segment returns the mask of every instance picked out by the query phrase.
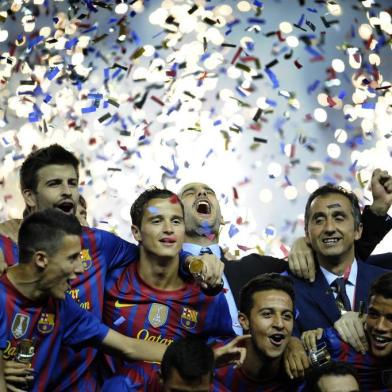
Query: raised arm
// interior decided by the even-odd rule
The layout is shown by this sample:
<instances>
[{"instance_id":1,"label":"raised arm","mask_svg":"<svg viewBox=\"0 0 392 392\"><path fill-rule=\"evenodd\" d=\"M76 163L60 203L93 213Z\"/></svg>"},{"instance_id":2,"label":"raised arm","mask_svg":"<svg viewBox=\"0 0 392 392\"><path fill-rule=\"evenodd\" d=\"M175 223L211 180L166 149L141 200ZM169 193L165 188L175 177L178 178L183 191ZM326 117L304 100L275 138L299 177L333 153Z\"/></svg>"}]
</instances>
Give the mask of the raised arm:
<instances>
[{"instance_id":1,"label":"raised arm","mask_svg":"<svg viewBox=\"0 0 392 392\"><path fill-rule=\"evenodd\" d=\"M356 255L362 260L366 260L380 241L382 240L392 227L392 219L387 214L388 211L392 203L392 178L387 171L383 171L379 169L375 169L372 175L371 184L373 198L373 202L371 206L365 208L362 215L363 230L361 238L356 244Z\"/></svg>"}]
</instances>

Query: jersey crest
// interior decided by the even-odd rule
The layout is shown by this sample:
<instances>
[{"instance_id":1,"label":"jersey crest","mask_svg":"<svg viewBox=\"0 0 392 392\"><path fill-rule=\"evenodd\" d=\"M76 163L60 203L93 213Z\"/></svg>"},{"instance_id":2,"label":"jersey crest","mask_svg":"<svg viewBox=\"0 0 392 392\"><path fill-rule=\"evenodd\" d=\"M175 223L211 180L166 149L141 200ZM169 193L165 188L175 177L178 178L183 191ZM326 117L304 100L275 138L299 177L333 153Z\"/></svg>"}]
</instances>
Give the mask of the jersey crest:
<instances>
[{"instance_id":1,"label":"jersey crest","mask_svg":"<svg viewBox=\"0 0 392 392\"><path fill-rule=\"evenodd\" d=\"M47 334L53 331L55 323L55 315L51 313L42 313L37 326L38 331L44 334Z\"/></svg>"},{"instance_id":2,"label":"jersey crest","mask_svg":"<svg viewBox=\"0 0 392 392\"><path fill-rule=\"evenodd\" d=\"M181 322L182 326L188 329L193 329L196 325L198 321L198 312L195 310L191 308L187 307L183 307L182 313L181 316Z\"/></svg>"},{"instance_id":3,"label":"jersey crest","mask_svg":"<svg viewBox=\"0 0 392 392\"><path fill-rule=\"evenodd\" d=\"M168 306L157 303L152 303L149 310L148 319L151 325L155 328L161 327L162 326L166 323L168 315L169 310Z\"/></svg>"},{"instance_id":4,"label":"jersey crest","mask_svg":"<svg viewBox=\"0 0 392 392\"><path fill-rule=\"evenodd\" d=\"M30 316L19 313L17 313L14 318L13 322L12 323L11 329L13 336L17 339L21 338L26 332L28 328L30 320Z\"/></svg>"},{"instance_id":5,"label":"jersey crest","mask_svg":"<svg viewBox=\"0 0 392 392\"><path fill-rule=\"evenodd\" d=\"M86 248L81 250L81 257L82 265L84 269L84 271L88 270L92 265L92 259L89 252L89 249Z\"/></svg>"}]
</instances>

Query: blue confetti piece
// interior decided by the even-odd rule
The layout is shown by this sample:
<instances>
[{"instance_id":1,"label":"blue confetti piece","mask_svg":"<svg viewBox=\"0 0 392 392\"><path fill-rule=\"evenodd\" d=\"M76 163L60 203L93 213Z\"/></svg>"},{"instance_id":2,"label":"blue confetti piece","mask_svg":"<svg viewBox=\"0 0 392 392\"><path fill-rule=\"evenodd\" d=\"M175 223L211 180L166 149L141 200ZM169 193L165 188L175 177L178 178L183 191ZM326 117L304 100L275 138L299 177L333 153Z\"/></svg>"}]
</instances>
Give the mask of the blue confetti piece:
<instances>
[{"instance_id":1,"label":"blue confetti piece","mask_svg":"<svg viewBox=\"0 0 392 392\"><path fill-rule=\"evenodd\" d=\"M77 43L78 42L78 38L74 37L76 38L73 38L69 40L65 43L65 49L69 49L68 50L73 48Z\"/></svg>"},{"instance_id":2,"label":"blue confetti piece","mask_svg":"<svg viewBox=\"0 0 392 392\"><path fill-rule=\"evenodd\" d=\"M109 68L104 68L104 81L106 82L108 81L110 76L110 72Z\"/></svg>"},{"instance_id":3,"label":"blue confetti piece","mask_svg":"<svg viewBox=\"0 0 392 392\"><path fill-rule=\"evenodd\" d=\"M58 73L59 73L60 70L57 66L50 70L50 71L47 75L47 79L51 81L52 80L55 78Z\"/></svg>"},{"instance_id":4,"label":"blue confetti piece","mask_svg":"<svg viewBox=\"0 0 392 392\"><path fill-rule=\"evenodd\" d=\"M82 114L91 113L96 111L96 106L89 106L91 107L82 108Z\"/></svg>"},{"instance_id":5,"label":"blue confetti piece","mask_svg":"<svg viewBox=\"0 0 392 392\"><path fill-rule=\"evenodd\" d=\"M223 123L222 122L221 120L216 120L213 124L215 126L217 126Z\"/></svg>"},{"instance_id":6,"label":"blue confetti piece","mask_svg":"<svg viewBox=\"0 0 392 392\"><path fill-rule=\"evenodd\" d=\"M273 229L269 227L268 226L265 230L265 234L268 236L273 236L275 233Z\"/></svg>"},{"instance_id":7,"label":"blue confetti piece","mask_svg":"<svg viewBox=\"0 0 392 392\"><path fill-rule=\"evenodd\" d=\"M104 101L103 108L104 109L108 108L109 106L109 102L108 101Z\"/></svg>"},{"instance_id":8,"label":"blue confetti piece","mask_svg":"<svg viewBox=\"0 0 392 392\"><path fill-rule=\"evenodd\" d=\"M239 232L239 230L235 225L231 224L229 230L229 234L230 238L231 238Z\"/></svg>"},{"instance_id":9,"label":"blue confetti piece","mask_svg":"<svg viewBox=\"0 0 392 392\"><path fill-rule=\"evenodd\" d=\"M253 4L258 7L263 7L263 2L256 0L254 0Z\"/></svg>"},{"instance_id":10,"label":"blue confetti piece","mask_svg":"<svg viewBox=\"0 0 392 392\"><path fill-rule=\"evenodd\" d=\"M321 56L321 53L316 50L315 50L313 46L309 46L309 45L305 47L305 50L311 54L317 57Z\"/></svg>"},{"instance_id":11,"label":"blue confetti piece","mask_svg":"<svg viewBox=\"0 0 392 392\"><path fill-rule=\"evenodd\" d=\"M291 186L292 184L288 177L289 176L285 176L285 179L288 185Z\"/></svg>"},{"instance_id":12,"label":"blue confetti piece","mask_svg":"<svg viewBox=\"0 0 392 392\"><path fill-rule=\"evenodd\" d=\"M307 11L314 13L318 13L317 9L313 8L307 8Z\"/></svg>"},{"instance_id":13,"label":"blue confetti piece","mask_svg":"<svg viewBox=\"0 0 392 392\"><path fill-rule=\"evenodd\" d=\"M152 214L157 214L159 213L159 209L158 208L153 206L149 206L148 208L147 206L147 210Z\"/></svg>"},{"instance_id":14,"label":"blue confetti piece","mask_svg":"<svg viewBox=\"0 0 392 392\"><path fill-rule=\"evenodd\" d=\"M305 15L303 13L300 18L300 19L297 24L298 26L302 26L303 23L305 19Z\"/></svg>"},{"instance_id":15,"label":"blue confetti piece","mask_svg":"<svg viewBox=\"0 0 392 392\"><path fill-rule=\"evenodd\" d=\"M319 80L315 80L313 83L308 86L307 90L308 94L310 94L316 91L318 86L320 85L320 81Z\"/></svg>"},{"instance_id":16,"label":"blue confetti piece","mask_svg":"<svg viewBox=\"0 0 392 392\"><path fill-rule=\"evenodd\" d=\"M93 99L98 100L103 99L103 94L97 93L88 93L87 98L89 99Z\"/></svg>"},{"instance_id":17,"label":"blue confetti piece","mask_svg":"<svg viewBox=\"0 0 392 392\"><path fill-rule=\"evenodd\" d=\"M133 39L137 46L140 46L141 42L141 39L140 38L134 30L132 30L131 35Z\"/></svg>"},{"instance_id":18,"label":"blue confetti piece","mask_svg":"<svg viewBox=\"0 0 392 392\"><path fill-rule=\"evenodd\" d=\"M273 85L273 88L276 89L279 87L279 82L276 76L271 69L267 68L264 69L267 74Z\"/></svg>"},{"instance_id":19,"label":"blue confetti piece","mask_svg":"<svg viewBox=\"0 0 392 392\"><path fill-rule=\"evenodd\" d=\"M276 107L277 106L277 102L269 98L267 98L266 101L267 104L273 107Z\"/></svg>"},{"instance_id":20,"label":"blue confetti piece","mask_svg":"<svg viewBox=\"0 0 392 392\"><path fill-rule=\"evenodd\" d=\"M108 22L108 24L113 24L117 22L118 20L118 18L110 18Z\"/></svg>"},{"instance_id":21,"label":"blue confetti piece","mask_svg":"<svg viewBox=\"0 0 392 392\"><path fill-rule=\"evenodd\" d=\"M346 95L346 91L344 90L343 90L339 93L338 98L340 99L344 99Z\"/></svg>"},{"instance_id":22,"label":"blue confetti piece","mask_svg":"<svg viewBox=\"0 0 392 392\"><path fill-rule=\"evenodd\" d=\"M235 25L239 24L240 23L240 19L235 19L226 25L230 28L231 28Z\"/></svg>"},{"instance_id":23,"label":"blue confetti piece","mask_svg":"<svg viewBox=\"0 0 392 392\"><path fill-rule=\"evenodd\" d=\"M30 114L29 112L28 119L29 117L29 122L35 122L39 121L40 117L40 114L37 112L31 112Z\"/></svg>"},{"instance_id":24,"label":"blue confetti piece","mask_svg":"<svg viewBox=\"0 0 392 392\"><path fill-rule=\"evenodd\" d=\"M93 25L93 26L83 31L82 30L82 34L86 34L93 31L97 30L97 25Z\"/></svg>"},{"instance_id":25,"label":"blue confetti piece","mask_svg":"<svg viewBox=\"0 0 392 392\"><path fill-rule=\"evenodd\" d=\"M38 36L33 38L33 39L28 42L28 49L31 49L32 48L44 40L44 37L42 35L38 35Z\"/></svg>"},{"instance_id":26,"label":"blue confetti piece","mask_svg":"<svg viewBox=\"0 0 392 392\"><path fill-rule=\"evenodd\" d=\"M265 24L265 19L257 18L247 18L247 22L251 24L258 24L262 25Z\"/></svg>"},{"instance_id":27,"label":"blue confetti piece","mask_svg":"<svg viewBox=\"0 0 392 392\"><path fill-rule=\"evenodd\" d=\"M118 326L122 324L122 323L126 321L126 319L122 316L121 316L116 320L115 320L113 324L116 326Z\"/></svg>"},{"instance_id":28,"label":"blue confetti piece","mask_svg":"<svg viewBox=\"0 0 392 392\"><path fill-rule=\"evenodd\" d=\"M225 36L229 35L232 31L232 29L227 29L229 30L226 30L224 34Z\"/></svg>"},{"instance_id":29,"label":"blue confetti piece","mask_svg":"<svg viewBox=\"0 0 392 392\"><path fill-rule=\"evenodd\" d=\"M112 75L112 79L114 79L124 70L121 68L117 68L116 70Z\"/></svg>"},{"instance_id":30,"label":"blue confetti piece","mask_svg":"<svg viewBox=\"0 0 392 392\"><path fill-rule=\"evenodd\" d=\"M43 101L46 103L48 103L52 98L52 96L48 94L44 97Z\"/></svg>"},{"instance_id":31,"label":"blue confetti piece","mask_svg":"<svg viewBox=\"0 0 392 392\"><path fill-rule=\"evenodd\" d=\"M206 159L207 158L212 154L214 150L212 149L210 149L206 155Z\"/></svg>"},{"instance_id":32,"label":"blue confetti piece","mask_svg":"<svg viewBox=\"0 0 392 392\"><path fill-rule=\"evenodd\" d=\"M365 109L375 109L375 102L366 102L362 103L361 107Z\"/></svg>"},{"instance_id":33,"label":"blue confetti piece","mask_svg":"<svg viewBox=\"0 0 392 392\"><path fill-rule=\"evenodd\" d=\"M354 170L355 169L358 162L358 160L355 160L351 166L350 165L349 170L350 172Z\"/></svg>"}]
</instances>

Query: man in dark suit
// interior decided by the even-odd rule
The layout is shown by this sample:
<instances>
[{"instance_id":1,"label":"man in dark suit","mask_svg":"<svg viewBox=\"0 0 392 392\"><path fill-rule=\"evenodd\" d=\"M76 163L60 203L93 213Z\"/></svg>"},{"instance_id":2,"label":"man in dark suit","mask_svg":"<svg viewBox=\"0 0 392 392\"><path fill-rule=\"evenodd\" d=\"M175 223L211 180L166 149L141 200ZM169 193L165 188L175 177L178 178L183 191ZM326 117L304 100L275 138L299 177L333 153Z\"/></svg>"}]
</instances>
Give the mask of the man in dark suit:
<instances>
[{"instance_id":1,"label":"man in dark suit","mask_svg":"<svg viewBox=\"0 0 392 392\"><path fill-rule=\"evenodd\" d=\"M331 326L346 312L352 310L359 310L360 302L366 302L371 282L386 270L364 263L355 256L355 241L360 239L362 232L361 214L357 198L355 194L335 185L328 184L319 188L310 195L305 210L305 234L306 240L315 253L318 264L316 271L316 277L313 283L304 280L293 276L297 300L296 305L299 311L296 323L296 333L320 327L325 328Z\"/></svg>"},{"instance_id":2,"label":"man in dark suit","mask_svg":"<svg viewBox=\"0 0 392 392\"><path fill-rule=\"evenodd\" d=\"M179 194L180 198L184 205L185 213L185 227L186 231L183 249L195 255L203 253L213 253L225 263L225 267L223 279L225 292L233 322L233 327L236 333L241 334L242 332L237 318L238 312L240 288L256 275L273 272L281 273L288 270L288 263L284 260L268 256L263 256L254 253L244 257L238 261L227 261L219 244L219 229L222 222L221 210L214 189L203 183L190 183L183 186ZM389 230L392 222L387 223L384 216L377 216L373 205L365 210L364 216L366 223L364 222L365 227L370 227L377 223L377 232L373 234L372 230L367 230L368 235L363 239L364 249L361 254L367 253L367 257L377 244ZM296 256L294 266L300 270L306 269L311 262L308 257L301 260Z\"/></svg>"}]
</instances>

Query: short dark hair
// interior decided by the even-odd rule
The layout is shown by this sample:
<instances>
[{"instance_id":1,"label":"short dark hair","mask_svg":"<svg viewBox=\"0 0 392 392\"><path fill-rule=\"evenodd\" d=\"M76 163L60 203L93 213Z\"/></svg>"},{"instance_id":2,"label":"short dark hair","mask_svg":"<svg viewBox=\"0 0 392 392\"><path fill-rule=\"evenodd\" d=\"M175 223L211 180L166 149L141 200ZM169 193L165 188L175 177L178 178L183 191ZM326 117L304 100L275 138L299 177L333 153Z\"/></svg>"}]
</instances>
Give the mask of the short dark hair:
<instances>
[{"instance_id":1,"label":"short dark hair","mask_svg":"<svg viewBox=\"0 0 392 392\"><path fill-rule=\"evenodd\" d=\"M169 345L163 356L161 367L161 373L163 381L167 381L170 376L172 368L175 368L182 378L190 382L196 381L206 374L211 373L211 378L213 373L214 363L214 356L212 348L207 345L202 339L194 336L189 336L175 341Z\"/></svg>"},{"instance_id":2,"label":"short dark hair","mask_svg":"<svg viewBox=\"0 0 392 392\"><path fill-rule=\"evenodd\" d=\"M392 272L388 272L380 276L375 280L373 282L370 288L369 295L369 300L372 296L377 295L379 295L387 299L392 299Z\"/></svg>"},{"instance_id":3,"label":"short dark hair","mask_svg":"<svg viewBox=\"0 0 392 392\"><path fill-rule=\"evenodd\" d=\"M333 361L326 364L312 368L308 374L306 378L306 387L305 391L310 392L322 392L318 385L319 380L324 376L341 376L352 375L356 379L359 385L358 376L356 371L354 367L349 364L344 362L339 362Z\"/></svg>"},{"instance_id":4,"label":"short dark hair","mask_svg":"<svg viewBox=\"0 0 392 392\"><path fill-rule=\"evenodd\" d=\"M28 189L35 191L38 183L37 172L42 168L48 165L73 165L78 176L79 161L75 156L75 155L68 151L58 144L54 144L47 147L38 149L29 154L23 163L20 172L20 182L21 190Z\"/></svg>"},{"instance_id":5,"label":"short dark hair","mask_svg":"<svg viewBox=\"0 0 392 392\"><path fill-rule=\"evenodd\" d=\"M141 193L131 206L130 215L131 213L132 224L140 228L145 208L149 201L153 199L171 199L175 203L179 203L181 207L184 216L184 207L182 203L176 194L166 189L160 189L156 187L153 187L148 189Z\"/></svg>"},{"instance_id":6,"label":"short dark hair","mask_svg":"<svg viewBox=\"0 0 392 392\"><path fill-rule=\"evenodd\" d=\"M85 209L87 209L87 202L85 198L80 194L79 195L78 203Z\"/></svg>"},{"instance_id":7,"label":"short dark hair","mask_svg":"<svg viewBox=\"0 0 392 392\"><path fill-rule=\"evenodd\" d=\"M288 276L284 276L277 273L268 273L259 275L249 281L241 288L240 293L240 304L239 308L240 312L244 314L249 317L252 308L254 304L253 294L263 291L272 290L279 290L283 291L289 295L294 305L295 300L295 296L293 284L292 280Z\"/></svg>"},{"instance_id":8,"label":"short dark hair","mask_svg":"<svg viewBox=\"0 0 392 392\"><path fill-rule=\"evenodd\" d=\"M36 251L41 250L46 252L50 255L54 255L58 250L62 244L63 237L67 235L81 235L82 230L78 220L74 215L68 215L56 209L47 209L42 211L33 213L24 219L19 230L18 236L19 258L19 263L26 263L30 262L33 255Z\"/></svg>"},{"instance_id":9,"label":"short dark hair","mask_svg":"<svg viewBox=\"0 0 392 392\"><path fill-rule=\"evenodd\" d=\"M344 188L340 186L335 185L331 183L328 183L316 189L309 197L305 209L305 231L308 232L308 227L310 216L310 210L311 204L317 197L335 193L336 194L340 194L344 196L349 200L351 204L354 221L354 228L357 229L361 222L361 211L359 206L359 202L357 196L353 192L349 191Z\"/></svg>"}]
</instances>

